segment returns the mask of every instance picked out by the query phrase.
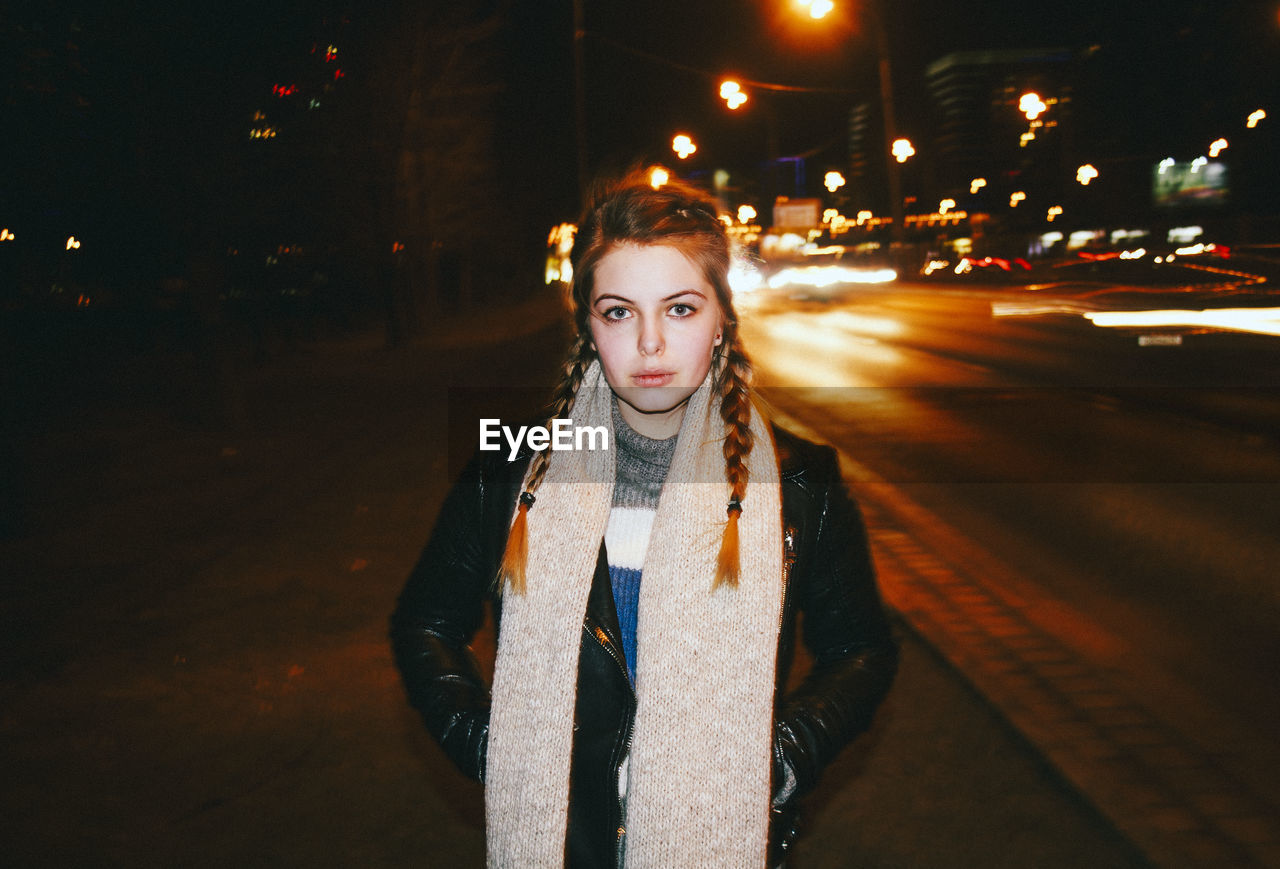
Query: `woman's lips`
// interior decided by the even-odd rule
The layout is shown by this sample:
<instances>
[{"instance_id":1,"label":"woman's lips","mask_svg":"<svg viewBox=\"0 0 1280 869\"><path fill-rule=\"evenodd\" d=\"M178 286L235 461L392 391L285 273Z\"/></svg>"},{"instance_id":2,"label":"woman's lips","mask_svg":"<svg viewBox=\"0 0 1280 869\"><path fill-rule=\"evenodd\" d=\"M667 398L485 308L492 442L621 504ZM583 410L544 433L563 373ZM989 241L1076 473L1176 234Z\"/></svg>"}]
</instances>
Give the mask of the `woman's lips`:
<instances>
[{"instance_id":1,"label":"woman's lips","mask_svg":"<svg viewBox=\"0 0 1280 869\"><path fill-rule=\"evenodd\" d=\"M667 385L675 376L675 372L663 371L661 372L649 372L636 374L632 375L633 382L638 386L645 387L658 387Z\"/></svg>"}]
</instances>

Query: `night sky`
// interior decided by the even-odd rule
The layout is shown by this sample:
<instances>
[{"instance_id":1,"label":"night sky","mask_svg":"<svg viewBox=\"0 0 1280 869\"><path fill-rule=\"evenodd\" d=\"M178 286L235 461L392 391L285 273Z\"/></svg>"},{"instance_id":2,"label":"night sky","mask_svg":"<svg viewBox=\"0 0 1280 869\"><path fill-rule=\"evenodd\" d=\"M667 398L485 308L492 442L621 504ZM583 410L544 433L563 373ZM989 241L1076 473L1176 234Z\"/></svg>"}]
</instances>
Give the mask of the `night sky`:
<instances>
[{"instance_id":1,"label":"night sky","mask_svg":"<svg viewBox=\"0 0 1280 869\"><path fill-rule=\"evenodd\" d=\"M288 77L331 21L345 18L353 38L349 72L354 88L379 62L396 23L386 11L397 5L281 0L194 5L135 0L100 5L80 0L14 6L5 17L3 74L5 142L0 147L7 172L0 192L12 212L39 200L119 225L106 211L118 204L143 224L181 225L172 213L219 189L220 154L246 132L249 115L267 101L272 82ZM677 130L691 133L701 146L686 171L706 173L720 165L750 170L766 157L766 102L777 116L779 155L821 154L814 164L843 153L849 107L864 101L878 107L875 56L863 0L841 0L830 18L814 23L795 13L789 0L646 0L585 0L588 146L593 170L616 169L637 161L672 161L669 140ZM1165 152L1186 160L1263 104L1280 125L1280 1L1269 0L1167 0L1163 2L1079 2L884 0L901 132L926 144L938 121L922 72L929 63L952 51L1010 48L1094 49L1075 110L1082 124L1113 152L1149 158ZM508 194L537 204L529 226L572 213L576 200L573 110L572 14L570 1L477 2L476 10L503 9L509 22L498 64L507 84L498 108L495 147L511 165L497 181ZM41 28L54 56L42 91L22 90L14 45L25 44L17 26ZM715 94L720 75L730 73L749 79L830 92L772 94L748 88L753 100L739 113L729 113ZM191 195L185 188L194 178L205 184Z\"/></svg>"}]
</instances>

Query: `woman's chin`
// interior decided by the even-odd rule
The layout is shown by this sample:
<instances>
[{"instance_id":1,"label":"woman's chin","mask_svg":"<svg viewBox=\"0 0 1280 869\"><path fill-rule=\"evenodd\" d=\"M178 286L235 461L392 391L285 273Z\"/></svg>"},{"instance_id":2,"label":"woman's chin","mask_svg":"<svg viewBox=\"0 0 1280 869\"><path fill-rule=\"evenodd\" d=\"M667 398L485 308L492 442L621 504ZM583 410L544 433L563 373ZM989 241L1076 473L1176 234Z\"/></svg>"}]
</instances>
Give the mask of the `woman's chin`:
<instances>
[{"instance_id":1,"label":"woman's chin","mask_svg":"<svg viewBox=\"0 0 1280 869\"><path fill-rule=\"evenodd\" d=\"M682 408L692 393L689 389L678 387L626 387L615 391L621 400L640 413L653 416L662 416Z\"/></svg>"}]
</instances>

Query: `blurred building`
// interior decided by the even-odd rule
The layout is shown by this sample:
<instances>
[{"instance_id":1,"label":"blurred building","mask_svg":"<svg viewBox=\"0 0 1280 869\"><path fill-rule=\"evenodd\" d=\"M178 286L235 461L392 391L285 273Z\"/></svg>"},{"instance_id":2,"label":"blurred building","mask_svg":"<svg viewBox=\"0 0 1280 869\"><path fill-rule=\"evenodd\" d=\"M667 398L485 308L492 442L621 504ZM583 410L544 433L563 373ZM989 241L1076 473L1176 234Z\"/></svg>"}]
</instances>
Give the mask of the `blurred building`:
<instances>
[{"instance_id":1,"label":"blurred building","mask_svg":"<svg viewBox=\"0 0 1280 869\"><path fill-rule=\"evenodd\" d=\"M964 202L972 197L991 202L1006 201L1012 193L1022 190L1035 200L1059 197L1075 174L1067 171L1072 154L1073 93L1078 70L1078 54L1068 49L1029 49L950 53L929 65L924 73L934 105L938 132L933 143L932 174L940 195ZM975 178L986 181L971 193Z\"/></svg>"}]
</instances>

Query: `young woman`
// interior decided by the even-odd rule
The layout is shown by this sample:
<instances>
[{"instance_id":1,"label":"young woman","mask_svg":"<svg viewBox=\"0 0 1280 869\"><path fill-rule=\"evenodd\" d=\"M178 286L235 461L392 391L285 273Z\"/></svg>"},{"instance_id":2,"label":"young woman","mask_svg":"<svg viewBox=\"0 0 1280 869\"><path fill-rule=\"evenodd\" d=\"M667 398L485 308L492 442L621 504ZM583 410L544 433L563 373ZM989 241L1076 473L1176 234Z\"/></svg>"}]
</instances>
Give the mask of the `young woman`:
<instances>
[{"instance_id":1,"label":"young woman","mask_svg":"<svg viewBox=\"0 0 1280 869\"><path fill-rule=\"evenodd\" d=\"M742 347L728 282L730 247L713 200L680 182L653 189L646 175L634 174L600 190L584 216L573 250L573 309L577 333L547 417L610 431L607 450L478 452L451 492L392 618L392 643L411 701L458 768L485 784L488 862L501 867L731 867L781 865L794 838L797 802L840 749L868 726L895 673L897 653L879 599L860 515L843 487L834 453L771 426L751 400L750 365ZM482 680L467 644L482 622L485 599L493 600L499 631L493 686ZM784 695L798 614L814 666L801 685Z\"/></svg>"}]
</instances>

